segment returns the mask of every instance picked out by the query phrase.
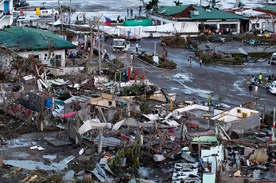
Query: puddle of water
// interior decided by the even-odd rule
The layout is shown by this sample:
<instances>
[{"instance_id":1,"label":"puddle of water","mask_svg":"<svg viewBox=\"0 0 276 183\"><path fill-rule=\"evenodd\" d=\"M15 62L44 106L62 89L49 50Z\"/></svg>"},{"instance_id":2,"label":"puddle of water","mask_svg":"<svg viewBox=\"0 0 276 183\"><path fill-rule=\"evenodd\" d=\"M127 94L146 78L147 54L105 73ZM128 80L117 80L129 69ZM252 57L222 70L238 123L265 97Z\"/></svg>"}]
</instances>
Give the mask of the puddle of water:
<instances>
[{"instance_id":1,"label":"puddle of water","mask_svg":"<svg viewBox=\"0 0 276 183\"><path fill-rule=\"evenodd\" d=\"M174 75L173 78L178 79L183 79L185 81L191 81L190 77L187 75L180 73L178 73Z\"/></svg>"}]
</instances>

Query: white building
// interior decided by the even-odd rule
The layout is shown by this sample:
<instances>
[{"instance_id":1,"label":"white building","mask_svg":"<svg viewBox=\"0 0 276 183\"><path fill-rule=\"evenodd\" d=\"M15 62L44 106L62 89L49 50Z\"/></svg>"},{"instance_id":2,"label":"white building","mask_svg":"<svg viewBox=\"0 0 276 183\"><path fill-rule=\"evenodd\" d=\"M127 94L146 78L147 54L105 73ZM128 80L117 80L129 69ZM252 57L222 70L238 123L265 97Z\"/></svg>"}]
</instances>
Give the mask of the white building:
<instances>
[{"instance_id":1,"label":"white building","mask_svg":"<svg viewBox=\"0 0 276 183\"><path fill-rule=\"evenodd\" d=\"M4 47L13 51L24 58L28 58L32 55L35 58L42 61L43 64L54 67L65 67L66 54L71 51L69 50L75 51L76 46L60 37L54 34L47 31L42 30L28 27L13 27L9 28L5 28L6 31L0 31L0 45L4 46Z\"/></svg>"},{"instance_id":2,"label":"white building","mask_svg":"<svg viewBox=\"0 0 276 183\"><path fill-rule=\"evenodd\" d=\"M0 29L2 29L6 26L8 26L12 25L13 21L12 11L13 7L13 0L0 0Z\"/></svg>"},{"instance_id":3,"label":"white building","mask_svg":"<svg viewBox=\"0 0 276 183\"><path fill-rule=\"evenodd\" d=\"M260 116L259 111L254 110L240 107L236 107L234 108L226 111L214 110L215 116L210 119L213 120L217 120L225 131L229 130L230 129L235 131L239 133L242 133L246 131L253 131L260 128Z\"/></svg>"},{"instance_id":4,"label":"white building","mask_svg":"<svg viewBox=\"0 0 276 183\"><path fill-rule=\"evenodd\" d=\"M210 33L219 33L220 31L224 33L230 33L237 34L241 32L240 27L241 29L241 21L245 21L249 18L244 17L244 16L213 8L196 5L190 4L192 5L172 6L162 6L157 9L147 14L152 20L155 25L160 25L173 24L176 33L196 34L206 32L206 30L211 31Z\"/></svg>"}]
</instances>

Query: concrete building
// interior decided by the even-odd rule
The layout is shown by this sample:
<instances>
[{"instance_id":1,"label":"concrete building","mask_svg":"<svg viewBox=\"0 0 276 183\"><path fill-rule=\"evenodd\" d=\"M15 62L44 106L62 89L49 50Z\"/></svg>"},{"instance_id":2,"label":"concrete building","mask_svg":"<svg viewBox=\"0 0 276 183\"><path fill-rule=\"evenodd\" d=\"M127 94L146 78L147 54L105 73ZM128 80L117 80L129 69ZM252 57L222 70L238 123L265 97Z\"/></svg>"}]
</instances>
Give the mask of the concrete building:
<instances>
[{"instance_id":1,"label":"concrete building","mask_svg":"<svg viewBox=\"0 0 276 183\"><path fill-rule=\"evenodd\" d=\"M13 21L12 11L13 7L13 0L0 0L0 29L2 29L6 26L8 26L12 25Z\"/></svg>"},{"instance_id":2,"label":"concrete building","mask_svg":"<svg viewBox=\"0 0 276 183\"><path fill-rule=\"evenodd\" d=\"M27 58L32 55L34 58L42 61L42 63L48 66L60 67L64 67L66 58L66 52L70 52L70 50L74 50L77 46L50 32L38 29L27 27L12 27L10 28L6 28L0 32L0 45L4 46L4 47L13 51L23 58Z\"/></svg>"},{"instance_id":3,"label":"concrete building","mask_svg":"<svg viewBox=\"0 0 276 183\"><path fill-rule=\"evenodd\" d=\"M274 6L264 6L266 7L258 8L249 8L233 9L225 10L239 15L240 15L244 16L248 18L248 24L246 30L247 31L252 31L259 30L261 34L262 33L265 31L272 32L272 33L275 32L275 22L274 20L276 16L276 12Z\"/></svg>"},{"instance_id":4,"label":"concrete building","mask_svg":"<svg viewBox=\"0 0 276 183\"><path fill-rule=\"evenodd\" d=\"M207 30L209 30L213 33L218 33L220 32L237 34L241 32L241 24L245 23L249 19L243 16L228 12L213 8L196 5L190 4L192 5L172 6L161 6L156 10L154 10L148 13L149 17L151 18L154 23L154 25L158 25L173 24L176 32L180 33L195 34L202 33Z\"/></svg>"},{"instance_id":5,"label":"concrete building","mask_svg":"<svg viewBox=\"0 0 276 183\"><path fill-rule=\"evenodd\" d=\"M216 120L220 122L220 124L225 131L229 130L233 130L237 132L238 133L242 133L248 131L252 131L256 130L260 128L260 115L259 111L254 110L240 107L236 107L227 111L223 111L216 110L214 111L215 115L215 116L210 119L212 120Z\"/></svg>"}]
</instances>

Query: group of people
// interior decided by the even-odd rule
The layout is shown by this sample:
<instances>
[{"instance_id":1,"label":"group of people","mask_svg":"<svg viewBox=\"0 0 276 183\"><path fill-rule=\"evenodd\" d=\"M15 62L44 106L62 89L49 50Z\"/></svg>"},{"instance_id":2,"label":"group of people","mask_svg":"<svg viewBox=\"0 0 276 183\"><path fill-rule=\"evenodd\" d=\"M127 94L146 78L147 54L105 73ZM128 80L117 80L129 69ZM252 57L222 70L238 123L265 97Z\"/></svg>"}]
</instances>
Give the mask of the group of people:
<instances>
[{"instance_id":1,"label":"group of people","mask_svg":"<svg viewBox=\"0 0 276 183\"><path fill-rule=\"evenodd\" d=\"M127 8L127 16L129 16L133 17L133 9L131 8L132 9ZM140 5L138 10L139 16L140 16L142 12L142 6L141 7Z\"/></svg>"},{"instance_id":2,"label":"group of people","mask_svg":"<svg viewBox=\"0 0 276 183\"><path fill-rule=\"evenodd\" d=\"M188 59L189 66L190 68L192 66L192 62L193 60L191 55ZM201 68L203 62L201 57L200 59L199 57L199 62Z\"/></svg>"},{"instance_id":3,"label":"group of people","mask_svg":"<svg viewBox=\"0 0 276 183\"><path fill-rule=\"evenodd\" d=\"M247 83L250 94L251 97L251 94L254 88L254 93L257 97L258 93L258 84L262 84L262 82L263 76L261 72L258 76L253 76L255 75L250 76L249 73L246 77L246 83Z\"/></svg>"}]
</instances>

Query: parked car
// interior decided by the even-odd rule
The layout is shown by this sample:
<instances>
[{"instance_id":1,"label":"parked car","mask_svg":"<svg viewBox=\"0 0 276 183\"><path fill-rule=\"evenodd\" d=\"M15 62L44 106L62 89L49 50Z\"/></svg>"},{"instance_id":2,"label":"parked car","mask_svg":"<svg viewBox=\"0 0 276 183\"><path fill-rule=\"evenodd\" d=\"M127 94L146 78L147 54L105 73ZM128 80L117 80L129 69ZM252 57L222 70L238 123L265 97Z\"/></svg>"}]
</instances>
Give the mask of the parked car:
<instances>
[{"instance_id":1,"label":"parked car","mask_svg":"<svg viewBox=\"0 0 276 183\"><path fill-rule=\"evenodd\" d=\"M276 64L276 53L273 53L270 60L269 64L273 65Z\"/></svg>"},{"instance_id":2,"label":"parked car","mask_svg":"<svg viewBox=\"0 0 276 183\"><path fill-rule=\"evenodd\" d=\"M270 84L269 88L269 92L273 94L276 94L276 81L274 81Z\"/></svg>"}]
</instances>

